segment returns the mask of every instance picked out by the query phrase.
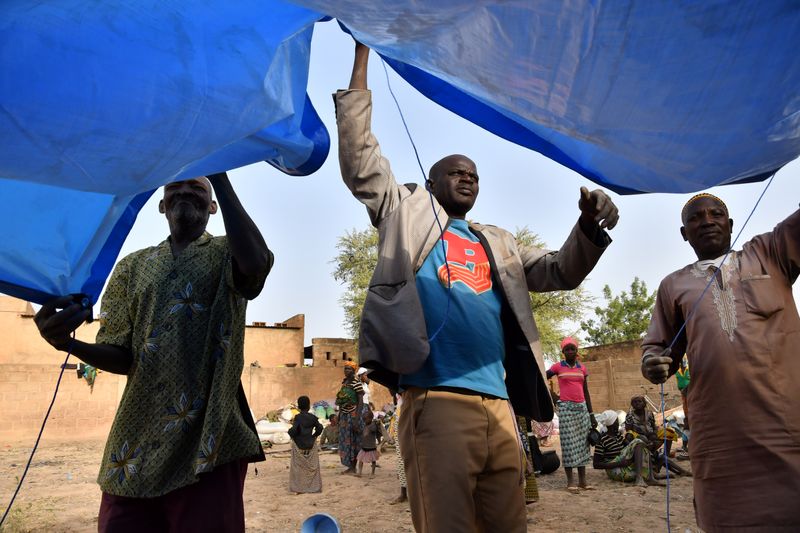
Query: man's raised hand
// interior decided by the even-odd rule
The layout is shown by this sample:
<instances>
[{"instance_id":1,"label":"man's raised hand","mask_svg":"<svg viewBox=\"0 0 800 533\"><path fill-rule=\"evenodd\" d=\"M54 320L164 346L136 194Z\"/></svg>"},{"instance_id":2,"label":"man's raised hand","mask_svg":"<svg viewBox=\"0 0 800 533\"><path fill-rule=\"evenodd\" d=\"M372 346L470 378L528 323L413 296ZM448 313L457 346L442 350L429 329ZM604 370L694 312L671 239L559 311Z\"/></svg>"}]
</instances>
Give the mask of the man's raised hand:
<instances>
[{"instance_id":1,"label":"man's raised hand","mask_svg":"<svg viewBox=\"0 0 800 533\"><path fill-rule=\"evenodd\" d=\"M586 187L581 187L580 191L579 210L580 208L582 218L595 224L604 229L613 229L616 225L619 219L618 209L609 196L603 191L598 189L590 192Z\"/></svg>"}]
</instances>

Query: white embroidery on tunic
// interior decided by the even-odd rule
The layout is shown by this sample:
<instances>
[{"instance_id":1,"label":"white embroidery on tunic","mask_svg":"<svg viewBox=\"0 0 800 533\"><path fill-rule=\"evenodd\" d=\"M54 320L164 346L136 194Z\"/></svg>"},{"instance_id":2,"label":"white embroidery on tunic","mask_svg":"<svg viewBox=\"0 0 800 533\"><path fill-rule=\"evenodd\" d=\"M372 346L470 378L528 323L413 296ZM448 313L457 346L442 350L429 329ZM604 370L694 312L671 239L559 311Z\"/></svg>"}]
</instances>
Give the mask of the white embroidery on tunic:
<instances>
[{"instance_id":1,"label":"white embroidery on tunic","mask_svg":"<svg viewBox=\"0 0 800 533\"><path fill-rule=\"evenodd\" d=\"M723 264L721 276L722 284L722 289L715 281L711 286L711 290L720 320L721 329L726 332L731 342L734 340L734 335L737 325L737 319L735 303L735 295L730 285L730 281L733 276L739 269L739 260L738 255L734 255L730 260ZM694 276L700 278L704 278L707 282L711 282L714 271L710 269L702 270L696 265L691 271Z\"/></svg>"}]
</instances>

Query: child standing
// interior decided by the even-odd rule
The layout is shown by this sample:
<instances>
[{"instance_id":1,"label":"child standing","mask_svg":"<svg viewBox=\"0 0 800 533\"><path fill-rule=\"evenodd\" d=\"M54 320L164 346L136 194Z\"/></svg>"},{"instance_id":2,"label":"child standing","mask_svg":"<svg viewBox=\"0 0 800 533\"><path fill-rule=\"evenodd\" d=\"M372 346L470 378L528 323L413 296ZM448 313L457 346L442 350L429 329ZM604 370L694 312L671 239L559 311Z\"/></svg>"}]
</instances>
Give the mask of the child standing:
<instances>
[{"instance_id":1,"label":"child standing","mask_svg":"<svg viewBox=\"0 0 800 533\"><path fill-rule=\"evenodd\" d=\"M378 421L374 420L374 416L372 411L366 411L364 415L365 426L361 438L361 449L357 456L357 460L358 476L361 476L364 463L371 462L371 476L374 476L377 463L380 456L378 446L383 438L392 444L393 441L386 431L383 425Z\"/></svg>"},{"instance_id":2,"label":"child standing","mask_svg":"<svg viewBox=\"0 0 800 533\"><path fill-rule=\"evenodd\" d=\"M322 492L321 477L318 450L316 444L316 439L324 429L315 415L309 413L310 401L307 396L300 396L297 402L297 406L300 411L294 418L292 427L287 431L292 439L292 454L290 466L290 472L289 491L297 494L302 493Z\"/></svg>"}]
</instances>

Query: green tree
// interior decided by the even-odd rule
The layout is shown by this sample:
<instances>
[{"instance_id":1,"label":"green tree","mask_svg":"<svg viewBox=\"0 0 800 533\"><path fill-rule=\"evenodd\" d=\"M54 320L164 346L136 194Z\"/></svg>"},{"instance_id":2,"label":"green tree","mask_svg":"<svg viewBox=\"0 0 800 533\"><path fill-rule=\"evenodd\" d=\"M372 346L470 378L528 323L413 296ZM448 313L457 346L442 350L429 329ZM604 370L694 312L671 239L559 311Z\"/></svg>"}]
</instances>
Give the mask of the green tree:
<instances>
[{"instance_id":1,"label":"green tree","mask_svg":"<svg viewBox=\"0 0 800 533\"><path fill-rule=\"evenodd\" d=\"M339 300L345 313L345 325L348 331L353 337L357 337L360 318L370 280L377 261L377 249L378 237L377 232L372 226L367 229L360 231L354 229L339 238L337 245L338 253L332 262L336 265L333 275L335 279L346 286L345 292ZM544 353L552 358L558 358L560 340L568 334L573 334L568 329L570 323L578 324L591 298L581 285L573 291L560 291L544 293L531 293L531 308L536 318ZM516 230L515 236L518 242L523 245L546 247L543 241L526 227Z\"/></svg>"},{"instance_id":2,"label":"green tree","mask_svg":"<svg viewBox=\"0 0 800 533\"><path fill-rule=\"evenodd\" d=\"M332 263L336 265L333 275L334 279L344 284L347 288L339 300L345 314L344 324L351 336L356 339L358 334L360 318L370 280L377 262L378 232L371 225L368 229L360 231L353 229L338 239L337 248L338 252Z\"/></svg>"},{"instance_id":3,"label":"green tree","mask_svg":"<svg viewBox=\"0 0 800 533\"><path fill-rule=\"evenodd\" d=\"M635 277L630 288L630 293L623 291L618 296L612 296L610 287L606 284L603 289L603 295L606 302L606 307L595 307L594 311L597 319L590 319L581 323L581 327L586 333L588 342L593 345L600 345L642 338L647 328L656 298L656 292L649 293L645 282Z\"/></svg>"}]
</instances>

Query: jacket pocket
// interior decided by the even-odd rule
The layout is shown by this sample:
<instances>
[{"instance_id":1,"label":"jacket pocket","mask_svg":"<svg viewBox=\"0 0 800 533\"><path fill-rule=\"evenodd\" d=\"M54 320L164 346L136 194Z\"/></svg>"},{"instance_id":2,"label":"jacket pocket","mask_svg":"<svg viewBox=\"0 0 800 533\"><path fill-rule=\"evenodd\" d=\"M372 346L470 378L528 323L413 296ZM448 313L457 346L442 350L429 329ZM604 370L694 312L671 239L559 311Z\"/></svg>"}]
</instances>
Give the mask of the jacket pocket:
<instances>
[{"instance_id":1,"label":"jacket pocket","mask_svg":"<svg viewBox=\"0 0 800 533\"><path fill-rule=\"evenodd\" d=\"M405 280L395 283L375 284L370 286L368 290L387 301L391 300L404 288L408 281Z\"/></svg>"},{"instance_id":2,"label":"jacket pocket","mask_svg":"<svg viewBox=\"0 0 800 533\"><path fill-rule=\"evenodd\" d=\"M418 296L414 278L395 283L375 284L369 288L362 311L359 346L362 362L373 361L389 371L398 374L409 374L417 371L424 363L429 351L424 313Z\"/></svg>"},{"instance_id":3,"label":"jacket pocket","mask_svg":"<svg viewBox=\"0 0 800 533\"><path fill-rule=\"evenodd\" d=\"M783 299L778 288L769 274L759 274L755 275L743 275L742 280L742 288L745 306L748 312L766 318L783 309L784 305Z\"/></svg>"}]
</instances>

